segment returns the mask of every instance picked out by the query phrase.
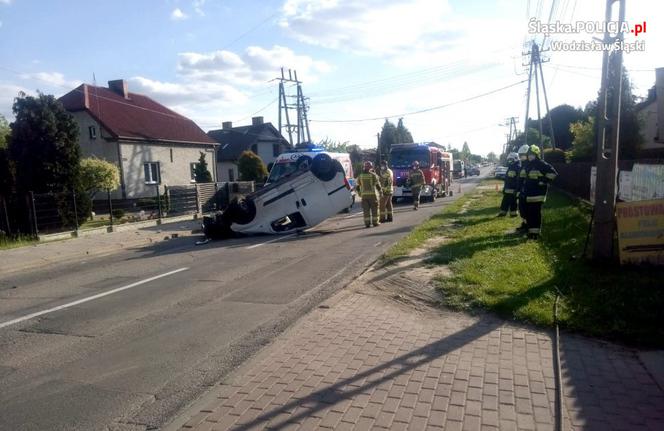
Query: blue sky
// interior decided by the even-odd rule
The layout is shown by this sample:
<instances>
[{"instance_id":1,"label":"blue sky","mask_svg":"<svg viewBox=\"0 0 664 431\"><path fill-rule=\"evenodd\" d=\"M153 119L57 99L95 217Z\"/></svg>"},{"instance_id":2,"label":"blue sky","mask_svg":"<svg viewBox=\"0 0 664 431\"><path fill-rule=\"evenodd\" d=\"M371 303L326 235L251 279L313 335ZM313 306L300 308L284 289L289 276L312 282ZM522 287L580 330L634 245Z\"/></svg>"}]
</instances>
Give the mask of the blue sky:
<instances>
[{"instance_id":1,"label":"blue sky","mask_svg":"<svg viewBox=\"0 0 664 431\"><path fill-rule=\"evenodd\" d=\"M280 66L297 69L307 95L311 97L311 131L314 139L330 138L370 147L384 120L353 122L318 122L322 120L354 120L406 113L455 102L517 83L524 79L521 55L523 42L540 34L528 34L527 21L533 16L547 22L553 0L446 1L442 0L269 0L265 1L197 0L88 1L76 0L0 0L0 113L11 119L11 102L20 90L31 94L38 90L59 96L82 82L92 83L93 73L99 86L113 79L128 79L130 91L145 94L191 118L206 130L220 127L223 120L245 125L256 111L268 121L277 122L276 83L268 81L277 76ZM497 126L508 116L525 116L524 83L482 98L417 115L406 116L404 120L416 139L460 146L466 140L475 153L499 152L507 129ZM551 52L544 70L551 107L564 102L580 107L597 95L602 54L583 52ZM624 56L638 95L643 95L654 82L654 68L664 66L663 45L664 8L655 0L628 0L628 23L647 21L647 33L637 38L645 41L646 51ZM602 19L604 0L555 0L552 17L563 22ZM590 40L596 34L552 35L553 40ZM638 40L629 34L627 41Z\"/></svg>"}]
</instances>

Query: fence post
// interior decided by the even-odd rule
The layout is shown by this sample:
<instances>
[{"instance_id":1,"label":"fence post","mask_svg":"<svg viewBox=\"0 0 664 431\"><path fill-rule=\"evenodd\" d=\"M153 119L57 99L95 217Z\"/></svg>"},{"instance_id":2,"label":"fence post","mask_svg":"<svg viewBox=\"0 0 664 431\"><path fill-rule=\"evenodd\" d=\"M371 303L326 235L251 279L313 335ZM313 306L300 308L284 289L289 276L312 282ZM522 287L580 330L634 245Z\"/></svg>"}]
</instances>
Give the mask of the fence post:
<instances>
[{"instance_id":1,"label":"fence post","mask_svg":"<svg viewBox=\"0 0 664 431\"><path fill-rule=\"evenodd\" d=\"M79 229L79 225L77 209L76 198L76 194L74 189L72 189L73 206L75 219L75 230L78 231Z\"/></svg>"},{"instance_id":2,"label":"fence post","mask_svg":"<svg viewBox=\"0 0 664 431\"><path fill-rule=\"evenodd\" d=\"M156 189L156 194L158 210L158 218L161 223L162 215L161 200L159 188L159 184L157 184L155 185Z\"/></svg>"},{"instance_id":3,"label":"fence post","mask_svg":"<svg viewBox=\"0 0 664 431\"><path fill-rule=\"evenodd\" d=\"M107 191L108 208L109 210L110 225L112 229L113 225L113 221L114 223L113 214L113 209L112 207L111 192L109 188Z\"/></svg>"},{"instance_id":4,"label":"fence post","mask_svg":"<svg viewBox=\"0 0 664 431\"><path fill-rule=\"evenodd\" d=\"M11 230L9 218L8 213L8 209L6 204L6 200L4 196L1 197L2 201L2 206L4 214L5 222L7 230L7 234L11 235Z\"/></svg>"},{"instance_id":5,"label":"fence post","mask_svg":"<svg viewBox=\"0 0 664 431\"><path fill-rule=\"evenodd\" d=\"M193 185L195 185L196 204L197 212L200 214L204 213L203 212L201 204L201 200L199 195L200 191L198 183L197 183Z\"/></svg>"},{"instance_id":6,"label":"fence post","mask_svg":"<svg viewBox=\"0 0 664 431\"><path fill-rule=\"evenodd\" d=\"M36 210L34 195L35 194L31 191L30 191L28 196L29 200L29 206L31 215L33 232L35 236L38 236L38 228Z\"/></svg>"}]
</instances>

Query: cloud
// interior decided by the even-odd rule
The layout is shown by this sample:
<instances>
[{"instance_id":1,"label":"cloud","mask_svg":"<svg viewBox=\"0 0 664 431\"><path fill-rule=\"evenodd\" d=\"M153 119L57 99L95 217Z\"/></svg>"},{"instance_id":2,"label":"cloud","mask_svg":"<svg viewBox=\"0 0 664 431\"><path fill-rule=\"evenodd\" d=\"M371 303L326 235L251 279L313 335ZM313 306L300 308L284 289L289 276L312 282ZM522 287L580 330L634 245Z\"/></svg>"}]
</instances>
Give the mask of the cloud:
<instances>
[{"instance_id":1,"label":"cloud","mask_svg":"<svg viewBox=\"0 0 664 431\"><path fill-rule=\"evenodd\" d=\"M323 61L315 60L307 55L299 55L289 48L277 45L270 48L265 48L257 46L250 46L243 52L239 54L231 51L223 50L202 53L188 52L179 54L177 70L181 76L198 80L209 80L237 85L254 86L262 84L278 75L281 67L298 70L299 78L306 79L311 82L315 81L319 75L327 72L332 69L329 64Z\"/></svg>"},{"instance_id":2,"label":"cloud","mask_svg":"<svg viewBox=\"0 0 664 431\"><path fill-rule=\"evenodd\" d=\"M170 18L174 21L178 21L185 20L189 18L189 16L183 12L180 8L176 8L171 12Z\"/></svg>"},{"instance_id":3,"label":"cloud","mask_svg":"<svg viewBox=\"0 0 664 431\"><path fill-rule=\"evenodd\" d=\"M10 121L14 118L12 108L14 100L19 94L21 92L28 94L34 93L25 88L25 87L13 84L6 84L0 83L0 114Z\"/></svg>"},{"instance_id":4,"label":"cloud","mask_svg":"<svg viewBox=\"0 0 664 431\"><path fill-rule=\"evenodd\" d=\"M294 37L302 42L334 49L346 50L358 53L379 56L397 55L410 50L440 47L459 36L449 30L447 24L451 10L446 0L366 0L362 2L347 0L287 0L283 6L283 14L280 24Z\"/></svg>"},{"instance_id":5,"label":"cloud","mask_svg":"<svg viewBox=\"0 0 664 431\"><path fill-rule=\"evenodd\" d=\"M205 5L206 0L193 0L192 5L195 12L200 16L205 16L203 9L204 3Z\"/></svg>"},{"instance_id":6,"label":"cloud","mask_svg":"<svg viewBox=\"0 0 664 431\"><path fill-rule=\"evenodd\" d=\"M0 0L0 4L4 4L8 5L11 4L12 0Z\"/></svg>"},{"instance_id":7,"label":"cloud","mask_svg":"<svg viewBox=\"0 0 664 431\"><path fill-rule=\"evenodd\" d=\"M21 79L25 80L34 81L37 87L41 87L45 86L48 88L71 89L81 84L81 81L75 80L68 80L61 72L36 72L34 73L26 73L19 75Z\"/></svg>"}]
</instances>

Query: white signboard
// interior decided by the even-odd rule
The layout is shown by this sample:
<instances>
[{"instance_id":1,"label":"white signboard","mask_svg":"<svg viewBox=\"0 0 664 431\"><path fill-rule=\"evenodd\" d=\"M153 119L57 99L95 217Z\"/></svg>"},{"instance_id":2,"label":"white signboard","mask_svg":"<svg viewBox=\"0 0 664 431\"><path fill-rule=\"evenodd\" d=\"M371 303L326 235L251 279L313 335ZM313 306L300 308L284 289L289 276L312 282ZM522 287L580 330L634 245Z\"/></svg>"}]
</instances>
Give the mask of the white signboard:
<instances>
[{"instance_id":1,"label":"white signboard","mask_svg":"<svg viewBox=\"0 0 664 431\"><path fill-rule=\"evenodd\" d=\"M618 198L623 201L632 201L632 171L619 171L619 185Z\"/></svg>"},{"instance_id":2,"label":"white signboard","mask_svg":"<svg viewBox=\"0 0 664 431\"><path fill-rule=\"evenodd\" d=\"M631 200L635 201L659 199L664 198L664 165L635 164L632 169L631 182Z\"/></svg>"}]
</instances>

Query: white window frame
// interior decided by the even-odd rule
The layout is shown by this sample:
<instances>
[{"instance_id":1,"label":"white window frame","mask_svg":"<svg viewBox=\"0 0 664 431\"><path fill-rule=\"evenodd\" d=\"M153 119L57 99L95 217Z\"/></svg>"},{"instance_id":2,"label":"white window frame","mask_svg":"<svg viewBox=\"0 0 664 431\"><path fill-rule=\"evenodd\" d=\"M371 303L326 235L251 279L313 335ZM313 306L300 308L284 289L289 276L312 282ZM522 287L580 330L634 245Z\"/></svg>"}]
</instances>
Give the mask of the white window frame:
<instances>
[{"instance_id":1,"label":"white window frame","mask_svg":"<svg viewBox=\"0 0 664 431\"><path fill-rule=\"evenodd\" d=\"M160 184L161 180L160 169L160 162L145 162L143 165L144 170L145 184ZM156 175L156 178L153 177Z\"/></svg>"},{"instance_id":2,"label":"white window frame","mask_svg":"<svg viewBox=\"0 0 664 431\"><path fill-rule=\"evenodd\" d=\"M196 166L200 164L199 162L191 162L190 165L190 182L192 183L196 183L195 172L195 170Z\"/></svg>"}]
</instances>

